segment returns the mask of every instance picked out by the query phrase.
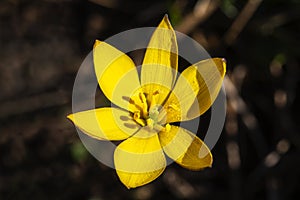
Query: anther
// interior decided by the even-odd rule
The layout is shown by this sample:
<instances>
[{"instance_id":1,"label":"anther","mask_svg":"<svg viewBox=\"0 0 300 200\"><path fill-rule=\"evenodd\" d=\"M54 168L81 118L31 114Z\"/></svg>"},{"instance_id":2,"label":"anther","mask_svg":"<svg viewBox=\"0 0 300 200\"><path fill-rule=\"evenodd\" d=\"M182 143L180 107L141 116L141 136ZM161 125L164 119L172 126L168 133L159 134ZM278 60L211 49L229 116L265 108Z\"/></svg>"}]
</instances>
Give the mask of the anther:
<instances>
[{"instance_id":1,"label":"anther","mask_svg":"<svg viewBox=\"0 0 300 200\"><path fill-rule=\"evenodd\" d=\"M145 103L146 102L146 98L144 93L140 92L139 95L139 97L142 103Z\"/></svg>"},{"instance_id":2,"label":"anther","mask_svg":"<svg viewBox=\"0 0 300 200\"><path fill-rule=\"evenodd\" d=\"M157 90L154 92L153 92L150 105L150 110L153 109L154 106L157 106L157 102L159 94L159 91Z\"/></svg>"},{"instance_id":3,"label":"anther","mask_svg":"<svg viewBox=\"0 0 300 200\"><path fill-rule=\"evenodd\" d=\"M133 117L136 122L142 126L146 126L146 124L145 120L141 119L140 116L140 111L135 111Z\"/></svg>"},{"instance_id":4,"label":"anther","mask_svg":"<svg viewBox=\"0 0 300 200\"><path fill-rule=\"evenodd\" d=\"M147 100L144 93L140 92L139 95L139 97L142 103L142 112L143 118L146 118L148 115L148 107Z\"/></svg>"},{"instance_id":5,"label":"anther","mask_svg":"<svg viewBox=\"0 0 300 200\"><path fill-rule=\"evenodd\" d=\"M168 132L171 130L171 125L169 123L165 125L165 131Z\"/></svg>"}]
</instances>

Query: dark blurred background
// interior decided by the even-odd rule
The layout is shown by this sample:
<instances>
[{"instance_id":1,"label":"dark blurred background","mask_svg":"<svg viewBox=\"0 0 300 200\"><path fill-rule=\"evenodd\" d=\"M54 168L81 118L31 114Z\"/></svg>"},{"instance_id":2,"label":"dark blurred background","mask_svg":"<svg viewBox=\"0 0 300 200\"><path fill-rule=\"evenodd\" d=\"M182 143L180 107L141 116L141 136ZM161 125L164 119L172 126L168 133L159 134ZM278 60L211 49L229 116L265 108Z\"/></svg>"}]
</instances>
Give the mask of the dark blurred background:
<instances>
[{"instance_id":1,"label":"dark blurred background","mask_svg":"<svg viewBox=\"0 0 300 200\"><path fill-rule=\"evenodd\" d=\"M300 74L300 0L294 0L179 0L81 0L0 0L0 199L87 199L91 200L116 199L226 199L234 200L249 199L279 200L284 199L300 199L300 136L299 132L300 94L299 80ZM221 137L212 152L214 156L213 168L197 172L188 171L175 164L168 166L164 174L150 184L136 189L128 190L121 184L114 170L100 163L85 150L73 125L65 117L71 112L72 88L77 71L85 57L91 50L95 39L103 40L112 35L128 29L149 26L157 26L166 12L176 30L187 34L203 45L212 56L225 57L228 63L227 76L224 82L227 94L227 118ZM201 118L209 118L210 111Z\"/></svg>"}]
</instances>

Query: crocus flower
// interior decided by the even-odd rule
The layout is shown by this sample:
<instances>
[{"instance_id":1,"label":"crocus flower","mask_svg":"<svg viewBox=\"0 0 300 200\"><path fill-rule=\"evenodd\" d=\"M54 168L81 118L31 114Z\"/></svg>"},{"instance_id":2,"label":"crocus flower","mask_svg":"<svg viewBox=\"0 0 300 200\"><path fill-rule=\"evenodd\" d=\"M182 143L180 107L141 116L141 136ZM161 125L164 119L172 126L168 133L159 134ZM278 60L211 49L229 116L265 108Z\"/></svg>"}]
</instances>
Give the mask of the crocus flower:
<instances>
[{"instance_id":1,"label":"crocus flower","mask_svg":"<svg viewBox=\"0 0 300 200\"><path fill-rule=\"evenodd\" d=\"M200 170L207 167L211 167L213 159L210 150L201 139L187 129L174 125L174 123L194 119L208 110L216 98L220 90L226 70L225 59L216 58L199 61L184 70L176 81L178 64L178 51L176 35L166 15L153 34L146 50L139 75L137 68L134 63L128 56L107 43L96 40L93 51L94 66L99 85L106 97L116 106L99 108L75 113L68 116L73 123L86 134L99 140L122 141L116 148L114 154L114 163L117 174L122 183L128 188L133 188L147 184L160 176L166 167L166 155L183 167L192 170Z\"/></svg>"}]
</instances>

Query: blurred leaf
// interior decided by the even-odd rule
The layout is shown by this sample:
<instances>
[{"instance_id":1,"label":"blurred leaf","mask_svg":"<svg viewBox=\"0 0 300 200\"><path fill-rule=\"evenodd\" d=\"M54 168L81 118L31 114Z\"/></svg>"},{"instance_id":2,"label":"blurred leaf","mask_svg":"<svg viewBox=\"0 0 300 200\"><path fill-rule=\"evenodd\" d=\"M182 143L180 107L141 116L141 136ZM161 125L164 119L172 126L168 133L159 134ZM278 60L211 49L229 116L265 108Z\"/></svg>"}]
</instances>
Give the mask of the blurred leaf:
<instances>
[{"instance_id":1,"label":"blurred leaf","mask_svg":"<svg viewBox=\"0 0 300 200\"><path fill-rule=\"evenodd\" d=\"M180 22L182 18L182 14L179 6L177 5L179 4L174 3L170 3L169 5L168 12L170 16L170 20L173 26L176 26Z\"/></svg>"},{"instance_id":2,"label":"blurred leaf","mask_svg":"<svg viewBox=\"0 0 300 200\"><path fill-rule=\"evenodd\" d=\"M88 153L86 149L83 144L79 141L76 141L78 142L73 143L70 148L71 154L74 160L78 162L82 161L86 159L88 155Z\"/></svg>"},{"instance_id":3,"label":"blurred leaf","mask_svg":"<svg viewBox=\"0 0 300 200\"><path fill-rule=\"evenodd\" d=\"M234 18L237 15L238 11L234 4L235 2L235 0L225 0L221 1L221 6L220 6L225 15L230 18Z\"/></svg>"}]
</instances>

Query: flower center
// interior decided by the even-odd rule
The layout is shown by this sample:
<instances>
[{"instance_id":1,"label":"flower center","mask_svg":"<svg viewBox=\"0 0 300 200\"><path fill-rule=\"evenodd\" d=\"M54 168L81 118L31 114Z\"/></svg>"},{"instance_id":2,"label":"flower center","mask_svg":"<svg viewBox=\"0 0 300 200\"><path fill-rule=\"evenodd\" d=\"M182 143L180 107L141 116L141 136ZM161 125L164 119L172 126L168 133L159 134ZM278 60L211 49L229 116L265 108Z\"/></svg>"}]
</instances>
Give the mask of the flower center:
<instances>
[{"instance_id":1,"label":"flower center","mask_svg":"<svg viewBox=\"0 0 300 200\"><path fill-rule=\"evenodd\" d=\"M138 110L133 113L133 117L136 122L142 126L146 126L152 130L155 129L153 130L159 131L168 129L171 126L168 124L164 126L165 122L166 115L166 111L162 108L162 106L157 103L159 101L157 101L159 97L159 91L156 91L151 94L147 94L142 92L139 92L138 97L139 101L138 103L134 103Z\"/></svg>"}]
</instances>

